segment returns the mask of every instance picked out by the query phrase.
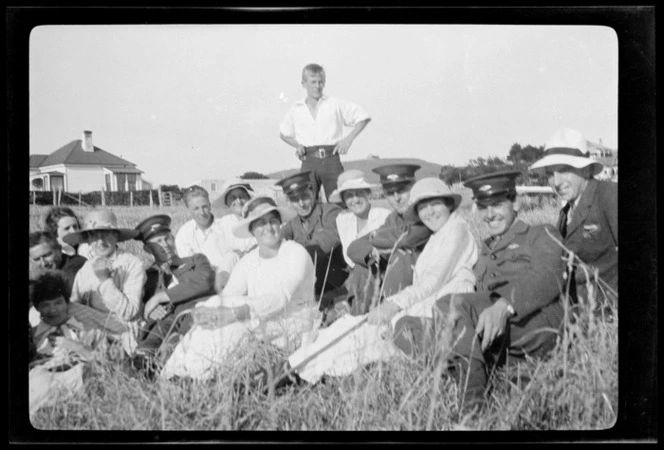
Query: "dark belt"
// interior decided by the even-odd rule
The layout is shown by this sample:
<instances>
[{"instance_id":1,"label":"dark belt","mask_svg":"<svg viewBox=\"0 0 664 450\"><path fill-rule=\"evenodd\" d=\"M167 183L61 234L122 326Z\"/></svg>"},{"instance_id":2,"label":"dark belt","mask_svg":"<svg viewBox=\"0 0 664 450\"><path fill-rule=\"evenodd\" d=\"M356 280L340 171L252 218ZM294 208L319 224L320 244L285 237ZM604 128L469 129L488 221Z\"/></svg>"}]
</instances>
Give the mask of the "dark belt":
<instances>
[{"instance_id":1,"label":"dark belt","mask_svg":"<svg viewBox=\"0 0 664 450\"><path fill-rule=\"evenodd\" d=\"M333 151L336 145L320 145L318 146L313 146L305 147L305 155L315 157L320 159L324 159L328 157L334 156Z\"/></svg>"}]
</instances>

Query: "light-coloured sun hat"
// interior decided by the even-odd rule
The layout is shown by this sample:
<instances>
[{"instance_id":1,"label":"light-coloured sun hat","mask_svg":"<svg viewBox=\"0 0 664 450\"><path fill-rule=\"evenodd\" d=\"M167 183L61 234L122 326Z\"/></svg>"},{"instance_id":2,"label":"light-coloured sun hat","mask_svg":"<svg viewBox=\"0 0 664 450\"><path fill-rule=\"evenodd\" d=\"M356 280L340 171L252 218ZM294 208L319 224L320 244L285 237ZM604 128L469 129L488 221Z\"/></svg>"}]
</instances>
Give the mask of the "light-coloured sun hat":
<instances>
[{"instance_id":1,"label":"light-coloured sun hat","mask_svg":"<svg viewBox=\"0 0 664 450\"><path fill-rule=\"evenodd\" d=\"M242 214L243 218L238 223L233 226L232 231L235 236L239 238L250 238L252 235L249 229L252 222L273 211L277 211L281 218L282 223L288 222L297 216L297 213L289 208L279 207L273 199L265 196L255 197L250 200L244 205Z\"/></svg>"},{"instance_id":2,"label":"light-coloured sun hat","mask_svg":"<svg viewBox=\"0 0 664 450\"><path fill-rule=\"evenodd\" d=\"M415 182L410 192L409 205L404 216L412 220L417 219L418 216L416 210L417 205L422 201L429 199L444 197L452 199L454 203L453 209L456 210L462 199L460 194L453 193L446 183L441 179L433 177L426 177Z\"/></svg>"},{"instance_id":3,"label":"light-coloured sun hat","mask_svg":"<svg viewBox=\"0 0 664 450\"><path fill-rule=\"evenodd\" d=\"M226 205L226 198L229 193L234 189L239 188L243 189L248 195L250 199L254 197L255 193L250 185L246 180L238 179L230 179L225 182L222 186L222 192L219 198L220 198L224 205Z\"/></svg>"},{"instance_id":4,"label":"light-coloured sun hat","mask_svg":"<svg viewBox=\"0 0 664 450\"><path fill-rule=\"evenodd\" d=\"M565 165L580 169L591 165L593 170L593 175L597 175L603 171L603 165L599 162L594 160L587 156L587 141L579 131L567 127L556 132L546 143L544 157L530 166L529 170L540 170L546 167L556 165Z\"/></svg>"},{"instance_id":5,"label":"light-coloured sun hat","mask_svg":"<svg viewBox=\"0 0 664 450\"><path fill-rule=\"evenodd\" d=\"M87 215L84 221L82 230L77 232L71 233L62 238L68 244L74 246L78 245L82 243L87 243L91 232L96 231L106 231L111 230L117 232L119 242L135 238L141 233L136 229L118 228L116 215L111 210L100 210L93 211Z\"/></svg>"},{"instance_id":6,"label":"light-coloured sun hat","mask_svg":"<svg viewBox=\"0 0 664 450\"><path fill-rule=\"evenodd\" d=\"M331 194L329 198L329 202L334 203L338 203L342 202L342 197L341 193L348 190L367 189L371 190L378 187L378 185L368 183L366 180L362 171L357 169L352 169L344 172L339 175L337 183L337 188Z\"/></svg>"}]
</instances>

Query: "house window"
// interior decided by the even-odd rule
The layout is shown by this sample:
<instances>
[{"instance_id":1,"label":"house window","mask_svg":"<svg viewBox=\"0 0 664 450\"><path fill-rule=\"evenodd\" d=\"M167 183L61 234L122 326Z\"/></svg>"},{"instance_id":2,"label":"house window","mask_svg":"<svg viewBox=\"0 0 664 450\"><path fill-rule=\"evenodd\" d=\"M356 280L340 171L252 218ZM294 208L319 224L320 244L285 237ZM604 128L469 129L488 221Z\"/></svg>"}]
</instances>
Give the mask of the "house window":
<instances>
[{"instance_id":1,"label":"house window","mask_svg":"<svg viewBox=\"0 0 664 450\"><path fill-rule=\"evenodd\" d=\"M137 178L136 174L127 174L128 190L129 191L136 191L136 184Z\"/></svg>"},{"instance_id":2,"label":"house window","mask_svg":"<svg viewBox=\"0 0 664 450\"><path fill-rule=\"evenodd\" d=\"M117 189L118 192L122 192L126 191L126 174L118 173L117 175L116 173Z\"/></svg>"},{"instance_id":3,"label":"house window","mask_svg":"<svg viewBox=\"0 0 664 450\"><path fill-rule=\"evenodd\" d=\"M105 179L106 191L110 192L111 190L111 175L109 174L105 174Z\"/></svg>"}]
</instances>

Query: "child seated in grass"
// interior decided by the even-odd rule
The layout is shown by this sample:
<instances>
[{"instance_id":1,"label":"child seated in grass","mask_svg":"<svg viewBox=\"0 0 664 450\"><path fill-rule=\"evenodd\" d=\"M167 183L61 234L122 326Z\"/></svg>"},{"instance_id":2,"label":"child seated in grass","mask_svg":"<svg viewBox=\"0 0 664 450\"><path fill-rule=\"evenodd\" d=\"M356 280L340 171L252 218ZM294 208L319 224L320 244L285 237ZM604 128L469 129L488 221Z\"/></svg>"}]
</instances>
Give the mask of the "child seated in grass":
<instances>
[{"instance_id":1,"label":"child seated in grass","mask_svg":"<svg viewBox=\"0 0 664 450\"><path fill-rule=\"evenodd\" d=\"M84 305L69 303L65 278L61 272L53 271L42 274L34 283L32 289L32 302L41 316L41 322L31 330L31 346L34 350L31 356L29 378L29 393L30 415L45 404L50 404L59 399L68 398L83 388L83 362L89 361L112 350L108 338L113 336L99 326L103 320L102 313Z\"/></svg>"}]
</instances>

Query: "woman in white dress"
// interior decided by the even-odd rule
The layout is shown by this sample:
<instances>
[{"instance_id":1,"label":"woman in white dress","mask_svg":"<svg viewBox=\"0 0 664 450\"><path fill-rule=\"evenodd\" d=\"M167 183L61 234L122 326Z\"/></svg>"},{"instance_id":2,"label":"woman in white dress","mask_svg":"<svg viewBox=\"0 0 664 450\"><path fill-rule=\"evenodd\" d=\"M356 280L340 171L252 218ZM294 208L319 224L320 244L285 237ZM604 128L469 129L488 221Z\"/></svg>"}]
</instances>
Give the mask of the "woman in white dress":
<instances>
[{"instance_id":1,"label":"woman in white dress","mask_svg":"<svg viewBox=\"0 0 664 450\"><path fill-rule=\"evenodd\" d=\"M343 250L343 255L348 266L352 268L355 264L347 255L347 248L354 240L375 230L383 224L391 211L386 208L372 206L370 202L371 190L377 186L369 183L365 180L363 172L359 170L353 169L346 171L339 175L337 184L338 188L329 196L329 201L333 203L343 202L348 209L337 216L336 223Z\"/></svg>"},{"instance_id":2,"label":"woman in white dress","mask_svg":"<svg viewBox=\"0 0 664 450\"><path fill-rule=\"evenodd\" d=\"M473 292L475 279L472 269L478 258L478 250L473 236L467 224L457 211L461 199L460 195L452 193L442 180L435 178L425 178L416 182L411 191L410 204L407 214L415 214L433 233L418 259L415 266L413 284L397 293L388 297L367 315L359 316L344 315L326 329L321 329L310 344L304 345L289 357L287 371L294 371L301 379L314 384L324 375L335 376L349 376L354 370L372 362L385 361L399 353L392 341L392 331L395 323L404 315L426 317L432 317L432 306L436 300L449 293Z\"/></svg>"},{"instance_id":3,"label":"woman in white dress","mask_svg":"<svg viewBox=\"0 0 664 450\"><path fill-rule=\"evenodd\" d=\"M255 237L258 246L243 257L235 267L222 293L198 304L194 312L194 325L180 341L167 361L161 373L164 378L187 377L198 379L209 379L234 352L239 356L242 352L243 345L253 338L285 348L296 348L300 335L304 332L312 329L320 318L314 296L314 269L312 261L304 247L293 241L283 241L281 234L281 224L295 217L295 211L280 207L269 197L256 197L245 204L242 220L233 227L233 234L239 238Z\"/></svg>"}]
</instances>

